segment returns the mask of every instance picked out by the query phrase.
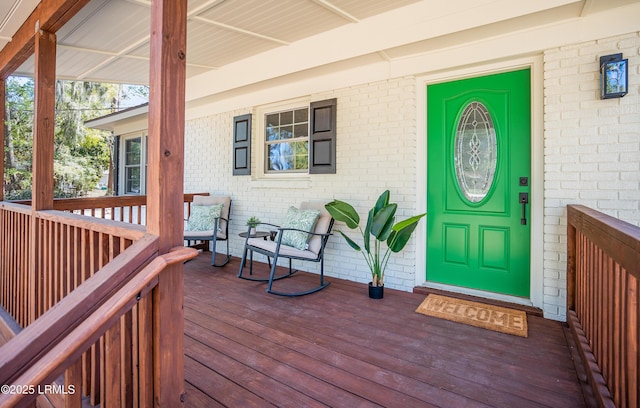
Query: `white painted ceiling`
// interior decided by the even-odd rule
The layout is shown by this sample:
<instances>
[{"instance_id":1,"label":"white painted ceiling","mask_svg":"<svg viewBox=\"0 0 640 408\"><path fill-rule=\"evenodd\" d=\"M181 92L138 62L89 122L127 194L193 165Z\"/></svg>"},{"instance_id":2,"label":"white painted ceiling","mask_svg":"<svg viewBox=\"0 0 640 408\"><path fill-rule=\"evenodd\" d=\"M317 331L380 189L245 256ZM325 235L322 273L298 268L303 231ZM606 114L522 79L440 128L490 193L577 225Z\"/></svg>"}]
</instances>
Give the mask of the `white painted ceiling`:
<instances>
[{"instance_id":1,"label":"white painted ceiling","mask_svg":"<svg viewBox=\"0 0 640 408\"><path fill-rule=\"evenodd\" d=\"M215 71L231 71L241 76L244 69L265 70L265 78L273 78L332 64L348 64L350 60L364 59L394 60L507 32L579 17L638 2L638 0L308 0L188 0L187 77L193 77ZM89 4L57 33L57 77L67 79L146 84L148 80L149 48L149 0L91 0ZM4 46L37 4L39 0L0 0L0 49ZM33 75L33 57L14 72L18 75Z\"/></svg>"}]
</instances>

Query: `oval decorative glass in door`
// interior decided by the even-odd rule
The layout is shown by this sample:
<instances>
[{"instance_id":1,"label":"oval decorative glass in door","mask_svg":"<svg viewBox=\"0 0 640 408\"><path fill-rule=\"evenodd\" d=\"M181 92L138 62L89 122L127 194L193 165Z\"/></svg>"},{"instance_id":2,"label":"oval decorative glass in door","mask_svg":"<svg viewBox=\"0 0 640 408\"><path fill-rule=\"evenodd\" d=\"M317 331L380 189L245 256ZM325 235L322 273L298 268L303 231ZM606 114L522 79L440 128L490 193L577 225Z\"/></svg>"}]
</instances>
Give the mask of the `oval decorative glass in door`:
<instances>
[{"instance_id":1,"label":"oval decorative glass in door","mask_svg":"<svg viewBox=\"0 0 640 408\"><path fill-rule=\"evenodd\" d=\"M497 164L497 139L494 125L488 110L481 102L473 101L465 106L458 122L454 144L454 159L457 182L465 198L472 203L480 202L486 197L493 183Z\"/></svg>"}]
</instances>

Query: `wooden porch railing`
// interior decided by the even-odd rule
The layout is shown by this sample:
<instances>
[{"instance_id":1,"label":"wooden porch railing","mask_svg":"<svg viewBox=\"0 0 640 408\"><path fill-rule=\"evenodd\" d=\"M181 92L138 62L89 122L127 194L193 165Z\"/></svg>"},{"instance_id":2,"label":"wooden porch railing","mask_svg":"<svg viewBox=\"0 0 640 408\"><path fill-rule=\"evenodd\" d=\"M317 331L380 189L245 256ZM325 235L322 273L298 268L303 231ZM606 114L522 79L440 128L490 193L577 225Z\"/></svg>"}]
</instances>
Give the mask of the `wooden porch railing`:
<instances>
[{"instance_id":1,"label":"wooden porch railing","mask_svg":"<svg viewBox=\"0 0 640 408\"><path fill-rule=\"evenodd\" d=\"M23 327L29 323L29 277L30 263L29 246L25 244L31 241L31 221L32 213L31 208L19 205L4 202L0 202L0 233L4 238L0 239L0 303L13 318Z\"/></svg>"},{"instance_id":2,"label":"wooden porch railing","mask_svg":"<svg viewBox=\"0 0 640 408\"><path fill-rule=\"evenodd\" d=\"M99 217L116 213L136 213L130 209L146 203L146 197L111 197L113 198L84 199L76 203L71 200L56 200L54 207L63 210L33 211L31 207L15 203L0 202L0 270L0 304L21 327L28 328L51 309L60 310L60 304L85 282L98 274L115 267L129 272L150 261L157 253L157 247L135 245L145 238L145 228L140 225L127 225ZM76 394L66 396L72 400L81 395L87 395L92 406L114 397L107 388L112 383L110 361L119 366L118 372L127 379L123 384L121 393L124 399L141 390L133 385L133 378L143 378L148 375L150 361L144 363L146 350L151 350L151 336L143 337L140 333L150 333L152 303L148 296L122 316L119 324L97 340L65 375L78 385ZM188 213L194 194L186 194L185 207ZM149 401L150 395L136 395L136 401ZM132 224L144 221L144 217L132 217ZM67 401L52 402L57 406L62 403L69 405ZM6 369L0 363L0 374ZM124 257L129 262L115 261ZM94 217L72 213L77 211ZM2 350L0 359L7 354Z\"/></svg>"},{"instance_id":3,"label":"wooden porch railing","mask_svg":"<svg viewBox=\"0 0 640 408\"><path fill-rule=\"evenodd\" d=\"M102 335L106 356L104 362L105 388L101 406L121 407L136 401L141 406L152 406L152 395L140 396L149 390L133 384L148 384L154 380L148 367L152 362L142 346L152 341L152 332L147 321L151 319L149 308L145 307L145 313L131 313L137 306L149 302L149 294L157 283L157 276L165 267L194 257L197 253L195 249L181 247L156 258L158 237L148 236L139 241L68 295L54 308L50 309L3 347L3 353L0 357L0 383L15 388L14 392L0 393L0 406L26 406L34 400L42 390L64 372L65 380L62 390L72 396L64 406L80 406L83 386L82 371L82 354L97 344ZM136 344L131 353L131 327L123 327L126 316L134 314L146 320L140 324Z\"/></svg>"},{"instance_id":4,"label":"wooden porch railing","mask_svg":"<svg viewBox=\"0 0 640 408\"><path fill-rule=\"evenodd\" d=\"M141 225L146 225L146 211L147 195L140 195L138 196L120 196L98 197L91 197L67 199L55 199L53 209L58 211L71 212L77 214ZM184 200L188 213L194 195L209 195L209 193L190 193L184 195ZM31 201L26 200L13 202L17 204L31 205Z\"/></svg>"},{"instance_id":5,"label":"wooden porch railing","mask_svg":"<svg viewBox=\"0 0 640 408\"><path fill-rule=\"evenodd\" d=\"M567 266L567 299L568 321L579 348L589 381L600 406L605 407L631 408L639 406L640 379L639 324L638 281L640 277L640 228L583 206L569 205L568 210Z\"/></svg>"}]
</instances>

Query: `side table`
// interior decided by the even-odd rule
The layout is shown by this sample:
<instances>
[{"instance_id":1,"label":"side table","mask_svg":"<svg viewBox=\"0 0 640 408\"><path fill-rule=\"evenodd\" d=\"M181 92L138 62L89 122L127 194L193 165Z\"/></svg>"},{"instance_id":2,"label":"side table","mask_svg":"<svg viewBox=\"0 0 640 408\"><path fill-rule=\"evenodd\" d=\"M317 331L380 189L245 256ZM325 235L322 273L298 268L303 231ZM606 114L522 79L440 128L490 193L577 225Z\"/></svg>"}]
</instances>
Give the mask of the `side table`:
<instances>
[{"instance_id":1,"label":"side table","mask_svg":"<svg viewBox=\"0 0 640 408\"><path fill-rule=\"evenodd\" d=\"M249 238L262 238L267 241L267 237L271 237L271 233L266 231L256 231L256 232L250 235L249 234ZM253 251L250 251L250 263L249 274L252 275L253 255ZM247 237L247 232L240 232L239 236L246 239ZM269 268L271 268L270 257L267 257ZM244 250L246 251L246 247Z\"/></svg>"}]
</instances>

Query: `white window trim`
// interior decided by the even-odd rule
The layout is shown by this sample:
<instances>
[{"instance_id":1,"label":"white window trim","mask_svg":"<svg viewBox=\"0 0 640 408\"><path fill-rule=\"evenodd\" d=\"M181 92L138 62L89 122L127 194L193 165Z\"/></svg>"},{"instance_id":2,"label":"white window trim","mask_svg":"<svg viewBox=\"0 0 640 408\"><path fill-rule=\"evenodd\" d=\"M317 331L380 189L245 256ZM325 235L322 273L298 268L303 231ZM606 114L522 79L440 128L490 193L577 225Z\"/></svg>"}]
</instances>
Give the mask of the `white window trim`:
<instances>
[{"instance_id":1,"label":"white window trim","mask_svg":"<svg viewBox=\"0 0 640 408\"><path fill-rule=\"evenodd\" d=\"M257 137L253 137L253 144L254 158L256 179L263 180L303 180L311 178L308 172L303 172L277 173L269 173L265 171L266 166L265 145L266 147L265 132L265 115L269 113L297 109L305 107L309 110L311 100L308 96L303 98L298 98L261 106L257 108L255 113L256 119L256 133Z\"/></svg>"},{"instance_id":2,"label":"white window trim","mask_svg":"<svg viewBox=\"0 0 640 408\"><path fill-rule=\"evenodd\" d=\"M146 195L147 160L147 151L148 136L146 132L138 132L120 136L120 138L118 180L118 195ZM137 194L125 192L126 184L126 173L125 169L126 167L125 163L126 159L126 141L140 137L141 141L141 157L140 164L141 168L140 177L141 177L140 184L140 193Z\"/></svg>"}]
</instances>

